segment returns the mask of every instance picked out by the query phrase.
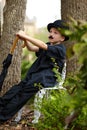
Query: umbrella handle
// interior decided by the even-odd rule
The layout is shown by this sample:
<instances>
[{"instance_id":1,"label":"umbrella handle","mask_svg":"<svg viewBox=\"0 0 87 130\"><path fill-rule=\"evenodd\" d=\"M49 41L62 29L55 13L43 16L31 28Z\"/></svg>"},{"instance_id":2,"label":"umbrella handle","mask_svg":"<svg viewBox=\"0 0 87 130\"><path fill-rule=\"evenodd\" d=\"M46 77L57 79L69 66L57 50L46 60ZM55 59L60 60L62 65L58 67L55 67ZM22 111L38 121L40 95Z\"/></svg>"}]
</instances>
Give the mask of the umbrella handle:
<instances>
[{"instance_id":1,"label":"umbrella handle","mask_svg":"<svg viewBox=\"0 0 87 130\"><path fill-rule=\"evenodd\" d=\"M15 48L19 38L17 35L15 39L14 38L13 44L10 50L10 54L13 54Z\"/></svg>"}]
</instances>

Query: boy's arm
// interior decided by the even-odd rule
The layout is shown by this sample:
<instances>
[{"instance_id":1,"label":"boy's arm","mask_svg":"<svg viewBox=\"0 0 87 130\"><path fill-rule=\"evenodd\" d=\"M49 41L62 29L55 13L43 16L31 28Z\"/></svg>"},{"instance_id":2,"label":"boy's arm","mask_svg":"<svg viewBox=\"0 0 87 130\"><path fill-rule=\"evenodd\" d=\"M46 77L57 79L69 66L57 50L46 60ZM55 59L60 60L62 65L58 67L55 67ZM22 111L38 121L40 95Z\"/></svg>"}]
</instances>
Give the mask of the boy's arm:
<instances>
[{"instance_id":1,"label":"boy's arm","mask_svg":"<svg viewBox=\"0 0 87 130\"><path fill-rule=\"evenodd\" d=\"M24 42L24 46L26 46L29 51L39 52L37 51L39 51L39 47L35 46L36 45L31 45L26 39Z\"/></svg>"},{"instance_id":2,"label":"boy's arm","mask_svg":"<svg viewBox=\"0 0 87 130\"><path fill-rule=\"evenodd\" d=\"M47 50L48 46L42 41L35 38L29 36L25 34L25 32L20 30L16 35L19 36L20 39L26 40L30 42L34 45L45 50Z\"/></svg>"}]
</instances>

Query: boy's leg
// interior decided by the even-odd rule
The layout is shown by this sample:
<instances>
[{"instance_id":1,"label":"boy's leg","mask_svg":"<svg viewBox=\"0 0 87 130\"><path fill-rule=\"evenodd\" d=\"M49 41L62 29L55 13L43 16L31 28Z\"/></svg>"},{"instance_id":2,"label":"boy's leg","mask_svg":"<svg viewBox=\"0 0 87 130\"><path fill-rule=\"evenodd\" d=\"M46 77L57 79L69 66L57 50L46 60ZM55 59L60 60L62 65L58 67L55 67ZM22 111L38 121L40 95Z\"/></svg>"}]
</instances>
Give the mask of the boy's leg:
<instances>
[{"instance_id":1,"label":"boy's leg","mask_svg":"<svg viewBox=\"0 0 87 130\"><path fill-rule=\"evenodd\" d=\"M4 103L4 106L0 113L0 121L5 121L11 118L12 118L12 115L13 117L16 113L16 111L17 113L19 109L20 110L23 106L24 105L25 105L28 100L36 93L37 93L38 89L38 87L34 87L33 85L28 85L30 86L24 85L26 86L23 86L21 90L19 92L18 91L16 95L14 95L6 105ZM9 97L9 94L8 95Z\"/></svg>"},{"instance_id":2,"label":"boy's leg","mask_svg":"<svg viewBox=\"0 0 87 130\"><path fill-rule=\"evenodd\" d=\"M0 110L2 106L3 107L17 94L20 90L21 92L22 86L25 84L23 82L18 83L20 84L14 85L14 86L9 89L11 90L9 90L1 97L0 98Z\"/></svg>"}]
</instances>

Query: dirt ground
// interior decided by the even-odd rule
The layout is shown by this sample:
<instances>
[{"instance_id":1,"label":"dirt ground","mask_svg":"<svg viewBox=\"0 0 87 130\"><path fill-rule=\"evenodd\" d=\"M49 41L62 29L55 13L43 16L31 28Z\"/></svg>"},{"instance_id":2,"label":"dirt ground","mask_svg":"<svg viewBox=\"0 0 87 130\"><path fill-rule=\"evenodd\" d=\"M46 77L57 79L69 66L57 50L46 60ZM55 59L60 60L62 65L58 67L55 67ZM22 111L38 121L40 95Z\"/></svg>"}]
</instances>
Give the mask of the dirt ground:
<instances>
[{"instance_id":1,"label":"dirt ground","mask_svg":"<svg viewBox=\"0 0 87 130\"><path fill-rule=\"evenodd\" d=\"M32 122L33 118L33 110L29 109L26 105L26 107L24 107L22 115L22 120L21 118L20 122L16 123L12 120L14 120L14 117L10 120L1 125L0 126L0 130L37 130L31 122Z\"/></svg>"}]
</instances>

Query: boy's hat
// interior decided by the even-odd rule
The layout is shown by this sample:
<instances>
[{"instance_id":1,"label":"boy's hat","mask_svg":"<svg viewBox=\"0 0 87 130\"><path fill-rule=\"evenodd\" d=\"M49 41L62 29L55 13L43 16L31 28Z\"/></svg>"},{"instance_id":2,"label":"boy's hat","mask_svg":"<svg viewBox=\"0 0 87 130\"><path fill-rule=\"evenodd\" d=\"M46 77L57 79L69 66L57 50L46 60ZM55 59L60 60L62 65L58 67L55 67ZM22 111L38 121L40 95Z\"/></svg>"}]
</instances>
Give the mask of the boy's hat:
<instances>
[{"instance_id":1,"label":"boy's hat","mask_svg":"<svg viewBox=\"0 0 87 130\"><path fill-rule=\"evenodd\" d=\"M52 27L57 28L65 29L69 29L68 25L67 27L65 21L63 20L57 20L52 23L49 23L47 26L48 31L50 31L50 30ZM65 41L70 39L69 38L68 36L65 36Z\"/></svg>"}]
</instances>

